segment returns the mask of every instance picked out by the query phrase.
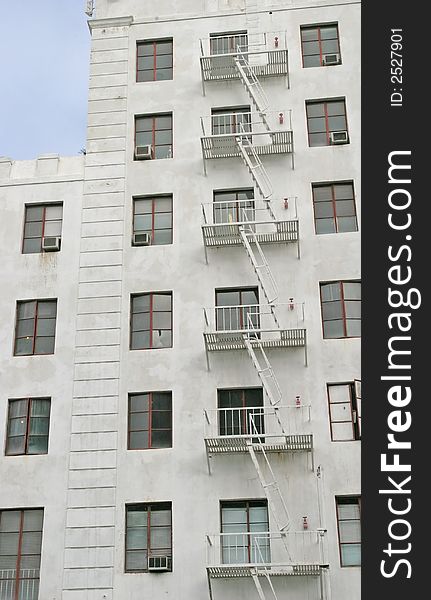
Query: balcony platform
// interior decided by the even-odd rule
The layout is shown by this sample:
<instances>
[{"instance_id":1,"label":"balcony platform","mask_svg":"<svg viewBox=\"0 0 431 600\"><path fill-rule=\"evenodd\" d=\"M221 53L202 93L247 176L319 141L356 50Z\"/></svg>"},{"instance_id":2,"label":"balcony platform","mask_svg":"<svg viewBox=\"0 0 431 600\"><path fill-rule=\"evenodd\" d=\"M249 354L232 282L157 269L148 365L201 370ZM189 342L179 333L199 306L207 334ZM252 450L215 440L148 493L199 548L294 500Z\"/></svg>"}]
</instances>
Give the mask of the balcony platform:
<instances>
[{"instance_id":1,"label":"balcony platform","mask_svg":"<svg viewBox=\"0 0 431 600\"><path fill-rule=\"evenodd\" d=\"M313 449L313 438L312 434L303 434L287 435L283 437L281 435L273 436L266 434L262 434L262 438L266 438L264 444L254 443L251 445L256 452L262 452L262 446L265 453L296 452L311 452ZM249 449L247 442L251 436L217 436L205 438L206 451L210 454L248 453ZM277 441L271 442L271 437L276 437ZM259 436L252 436L255 438Z\"/></svg>"},{"instance_id":2,"label":"balcony platform","mask_svg":"<svg viewBox=\"0 0 431 600\"><path fill-rule=\"evenodd\" d=\"M289 154L293 152L293 131L289 130L277 130L265 132L253 132L248 136L257 155ZM236 140L238 133L228 133L217 135L205 135L201 137L202 152L204 159L218 159L236 157L241 157L242 155Z\"/></svg>"},{"instance_id":3,"label":"balcony platform","mask_svg":"<svg viewBox=\"0 0 431 600\"><path fill-rule=\"evenodd\" d=\"M271 222L248 222L246 226L251 226L255 228L255 235L258 242L262 244L277 243L287 243L298 242L299 238L299 223L297 219L292 220ZM240 232L240 223L225 224L206 224L202 226L204 242L205 246L210 247L237 246L242 246L243 244ZM264 228L270 226L275 227L274 231L259 231L259 228Z\"/></svg>"},{"instance_id":4,"label":"balcony platform","mask_svg":"<svg viewBox=\"0 0 431 600\"><path fill-rule=\"evenodd\" d=\"M278 76L288 76L289 72L288 63L288 51L285 49L275 49L265 52L256 52L248 51L246 55L250 62L250 67L256 77L260 78ZM207 56L200 56L202 77L204 82L213 81L226 81L239 79L240 75L236 66L234 58L237 54L218 54ZM262 59L262 64L257 64L253 65L253 59L249 59L254 56L256 60Z\"/></svg>"},{"instance_id":5,"label":"balcony platform","mask_svg":"<svg viewBox=\"0 0 431 600\"><path fill-rule=\"evenodd\" d=\"M250 577L254 575L265 577L269 576L274 577L295 576L320 577L322 567L318 564L281 565L270 563L254 563L256 564L232 565L228 564L212 566L207 566L207 572L210 579L226 579Z\"/></svg>"},{"instance_id":6,"label":"balcony platform","mask_svg":"<svg viewBox=\"0 0 431 600\"><path fill-rule=\"evenodd\" d=\"M302 347L306 346L306 328L293 328L291 329L284 329L276 331L266 331L261 333L268 334L274 334L277 336L263 336L258 339L249 338L252 347L261 347L265 349L272 348ZM216 331L212 332L204 332L204 337L206 349L210 352L217 351L243 350L247 348L243 337L248 333L243 331L234 332L230 331Z\"/></svg>"}]
</instances>

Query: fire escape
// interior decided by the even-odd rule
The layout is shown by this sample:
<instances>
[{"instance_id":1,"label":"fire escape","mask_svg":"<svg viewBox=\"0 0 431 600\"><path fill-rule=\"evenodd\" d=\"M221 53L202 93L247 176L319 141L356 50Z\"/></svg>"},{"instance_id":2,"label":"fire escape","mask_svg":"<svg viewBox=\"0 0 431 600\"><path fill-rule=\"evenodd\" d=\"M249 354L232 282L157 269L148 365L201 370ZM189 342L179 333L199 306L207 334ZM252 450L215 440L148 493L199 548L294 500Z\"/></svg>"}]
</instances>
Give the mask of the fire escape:
<instances>
[{"instance_id":1,"label":"fire escape","mask_svg":"<svg viewBox=\"0 0 431 600\"><path fill-rule=\"evenodd\" d=\"M313 436L308 430L310 419L310 407L303 405L299 396L290 406L284 404L281 389L269 359L267 349L288 348L303 348L307 365L307 344L303 304L294 302L292 297L288 303L279 304L277 284L261 246L272 243L296 244L299 259L299 225L296 209L296 198L287 197L282 200L288 218L279 221L272 208L273 188L261 156L282 154L290 155L292 169L294 165L293 136L290 111L273 112L269 110L269 102L259 78L284 75L288 86L288 57L284 34L250 34L242 33L216 36L201 41L201 68L204 95L209 82L239 79L250 98L253 110L228 112L201 119L202 132L201 141L205 175L208 160L241 158L253 181L255 192L253 199L219 202L202 206L203 216L202 228L206 259L210 248L240 246L245 248L267 304L231 306L218 306L204 310L205 326L204 336L208 369L210 352L246 350L261 382L268 405L264 407L205 411L205 442L209 473L213 455L230 455L237 452L248 453L255 468L277 528L276 532L263 533L247 540L252 546L253 563L241 564L221 557L229 541L221 535L208 536L208 581L211 600L213 596L212 579L252 576L260 600L268 599L261 582L265 580L271 597L278 600L272 577L297 575L320 578L320 600L328 600L327 564L324 556L325 529L303 532L291 531L291 518L270 459L272 453L308 453L313 471ZM269 558L265 549L270 544L274 551Z\"/></svg>"}]
</instances>

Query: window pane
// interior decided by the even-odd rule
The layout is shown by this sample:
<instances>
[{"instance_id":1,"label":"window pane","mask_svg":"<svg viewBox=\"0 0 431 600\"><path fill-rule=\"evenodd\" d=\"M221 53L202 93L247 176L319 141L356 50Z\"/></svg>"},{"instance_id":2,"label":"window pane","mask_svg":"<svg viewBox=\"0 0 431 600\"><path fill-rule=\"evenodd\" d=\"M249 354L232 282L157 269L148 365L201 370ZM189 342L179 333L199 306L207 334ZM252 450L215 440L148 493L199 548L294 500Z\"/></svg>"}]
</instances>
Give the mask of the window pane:
<instances>
[{"instance_id":1,"label":"window pane","mask_svg":"<svg viewBox=\"0 0 431 600\"><path fill-rule=\"evenodd\" d=\"M311 147L324 146L329 145L328 139L326 133L315 133L309 135L309 144Z\"/></svg>"},{"instance_id":2,"label":"window pane","mask_svg":"<svg viewBox=\"0 0 431 600\"><path fill-rule=\"evenodd\" d=\"M172 231L171 229L168 229L164 230L158 230L154 231L153 241L152 244L155 245L171 244L172 242Z\"/></svg>"},{"instance_id":3,"label":"window pane","mask_svg":"<svg viewBox=\"0 0 431 600\"><path fill-rule=\"evenodd\" d=\"M333 38L338 38L338 30L337 26L333 26L329 27L330 26L320 27L320 36L322 40Z\"/></svg>"},{"instance_id":4,"label":"window pane","mask_svg":"<svg viewBox=\"0 0 431 600\"><path fill-rule=\"evenodd\" d=\"M152 56L154 53L154 43L152 42L147 42L143 43L138 43L137 48L137 52L139 57L144 56Z\"/></svg>"},{"instance_id":5,"label":"window pane","mask_svg":"<svg viewBox=\"0 0 431 600\"><path fill-rule=\"evenodd\" d=\"M37 253L41 252L41 238L37 238L35 239L25 239L23 245L23 253Z\"/></svg>"},{"instance_id":6,"label":"window pane","mask_svg":"<svg viewBox=\"0 0 431 600\"><path fill-rule=\"evenodd\" d=\"M136 132L152 132L153 128L153 118L151 117L137 117L135 121L136 128Z\"/></svg>"},{"instance_id":7,"label":"window pane","mask_svg":"<svg viewBox=\"0 0 431 600\"><path fill-rule=\"evenodd\" d=\"M137 411L149 411L149 394L143 394L141 395L130 395L130 409L132 412Z\"/></svg>"},{"instance_id":8,"label":"window pane","mask_svg":"<svg viewBox=\"0 0 431 600\"><path fill-rule=\"evenodd\" d=\"M344 101L329 101L331 102L327 102L327 113L329 117L334 116L345 115L345 105Z\"/></svg>"},{"instance_id":9,"label":"window pane","mask_svg":"<svg viewBox=\"0 0 431 600\"><path fill-rule=\"evenodd\" d=\"M332 302L326 302L322 304L322 314L325 321L333 319L342 319L343 315L342 301L334 301Z\"/></svg>"},{"instance_id":10,"label":"window pane","mask_svg":"<svg viewBox=\"0 0 431 600\"><path fill-rule=\"evenodd\" d=\"M332 186L313 186L313 197L315 202L324 201L332 201Z\"/></svg>"},{"instance_id":11,"label":"window pane","mask_svg":"<svg viewBox=\"0 0 431 600\"><path fill-rule=\"evenodd\" d=\"M169 429L171 425L171 415L170 411L156 411L155 412L153 408L152 419L152 429Z\"/></svg>"},{"instance_id":12,"label":"window pane","mask_svg":"<svg viewBox=\"0 0 431 600\"><path fill-rule=\"evenodd\" d=\"M127 527L146 527L147 523L147 511L146 507L127 507Z\"/></svg>"},{"instance_id":13,"label":"window pane","mask_svg":"<svg viewBox=\"0 0 431 600\"><path fill-rule=\"evenodd\" d=\"M150 56L139 56L138 59L138 70L151 70L151 77L152 75L152 71L154 68L154 56L152 55Z\"/></svg>"},{"instance_id":14,"label":"window pane","mask_svg":"<svg viewBox=\"0 0 431 600\"><path fill-rule=\"evenodd\" d=\"M34 333L34 331L35 319L22 319L17 322L17 328L16 333L17 337L24 337L28 336L32 337Z\"/></svg>"},{"instance_id":15,"label":"window pane","mask_svg":"<svg viewBox=\"0 0 431 600\"><path fill-rule=\"evenodd\" d=\"M329 396L331 404L338 403L343 403L347 402L350 403L350 384L344 385L330 385L328 388Z\"/></svg>"},{"instance_id":16,"label":"window pane","mask_svg":"<svg viewBox=\"0 0 431 600\"><path fill-rule=\"evenodd\" d=\"M358 318L358 320L361 316L361 302L359 301L346 301L345 304L345 309L346 317L349 318Z\"/></svg>"},{"instance_id":17,"label":"window pane","mask_svg":"<svg viewBox=\"0 0 431 600\"><path fill-rule=\"evenodd\" d=\"M328 125L329 131L343 131L347 130L347 125L346 118L343 116L334 116L332 117L328 117Z\"/></svg>"},{"instance_id":18,"label":"window pane","mask_svg":"<svg viewBox=\"0 0 431 600\"><path fill-rule=\"evenodd\" d=\"M325 115L325 108L324 103L307 103L307 113L308 117L324 117Z\"/></svg>"},{"instance_id":19,"label":"window pane","mask_svg":"<svg viewBox=\"0 0 431 600\"><path fill-rule=\"evenodd\" d=\"M131 349L146 349L150 348L150 332L140 332L132 333L131 340Z\"/></svg>"},{"instance_id":20,"label":"window pane","mask_svg":"<svg viewBox=\"0 0 431 600\"><path fill-rule=\"evenodd\" d=\"M153 394L153 410L170 410L171 408L172 400L171 393L155 392Z\"/></svg>"},{"instance_id":21,"label":"window pane","mask_svg":"<svg viewBox=\"0 0 431 600\"><path fill-rule=\"evenodd\" d=\"M146 570L148 565L147 555L147 551L136 551L130 552L126 552L126 571L135 571Z\"/></svg>"},{"instance_id":22,"label":"window pane","mask_svg":"<svg viewBox=\"0 0 431 600\"><path fill-rule=\"evenodd\" d=\"M315 54L320 56L320 49L319 42L317 41L308 41L303 43L303 51L304 55L311 55Z\"/></svg>"},{"instance_id":23,"label":"window pane","mask_svg":"<svg viewBox=\"0 0 431 600\"><path fill-rule=\"evenodd\" d=\"M131 413L129 420L129 426L131 431L138 430L147 430L149 427L149 412L142 412L140 413Z\"/></svg>"},{"instance_id":24,"label":"window pane","mask_svg":"<svg viewBox=\"0 0 431 600\"><path fill-rule=\"evenodd\" d=\"M155 211L158 212L171 212L172 210L172 197L156 197L154 200Z\"/></svg>"},{"instance_id":25,"label":"window pane","mask_svg":"<svg viewBox=\"0 0 431 600\"><path fill-rule=\"evenodd\" d=\"M37 435L39 436L30 435L28 443L28 454L46 454L48 451L48 436L43 436Z\"/></svg>"},{"instance_id":26,"label":"window pane","mask_svg":"<svg viewBox=\"0 0 431 600\"><path fill-rule=\"evenodd\" d=\"M145 295L133 296L132 299L132 313L137 313L147 311L151 310L150 309L150 294L143 294Z\"/></svg>"},{"instance_id":27,"label":"window pane","mask_svg":"<svg viewBox=\"0 0 431 600\"><path fill-rule=\"evenodd\" d=\"M6 453L7 455L22 454L25 452L25 435L20 436L7 437L7 444Z\"/></svg>"},{"instance_id":28,"label":"window pane","mask_svg":"<svg viewBox=\"0 0 431 600\"><path fill-rule=\"evenodd\" d=\"M155 116L155 129L158 131L165 129L170 130L172 129L172 117L169 115L164 115L162 116Z\"/></svg>"},{"instance_id":29,"label":"window pane","mask_svg":"<svg viewBox=\"0 0 431 600\"><path fill-rule=\"evenodd\" d=\"M310 134L315 133L322 132L326 132L326 119L323 117L318 117L320 118L315 118L309 119L308 123L308 127Z\"/></svg>"},{"instance_id":30,"label":"window pane","mask_svg":"<svg viewBox=\"0 0 431 600\"><path fill-rule=\"evenodd\" d=\"M27 427L27 418L25 414L24 416L20 417L12 418L9 420L8 429L8 434L11 436L18 436L25 435Z\"/></svg>"},{"instance_id":31,"label":"window pane","mask_svg":"<svg viewBox=\"0 0 431 600\"><path fill-rule=\"evenodd\" d=\"M320 234L335 233L336 231L335 225L335 221L332 217L331 219L320 219L316 220L316 233Z\"/></svg>"},{"instance_id":32,"label":"window pane","mask_svg":"<svg viewBox=\"0 0 431 600\"><path fill-rule=\"evenodd\" d=\"M50 411L50 400L40 399L32 399L31 406L31 416L45 416L49 417Z\"/></svg>"},{"instance_id":33,"label":"window pane","mask_svg":"<svg viewBox=\"0 0 431 600\"><path fill-rule=\"evenodd\" d=\"M151 131L147 132L136 132L136 145L139 146L152 145L153 143L153 135Z\"/></svg>"},{"instance_id":34,"label":"window pane","mask_svg":"<svg viewBox=\"0 0 431 600\"><path fill-rule=\"evenodd\" d=\"M353 427L351 422L343 423L336 423L332 422L332 441L353 441L354 439L353 431Z\"/></svg>"},{"instance_id":35,"label":"window pane","mask_svg":"<svg viewBox=\"0 0 431 600\"><path fill-rule=\"evenodd\" d=\"M141 527L129 527L129 525L127 529L126 542L126 549L145 549L147 546L147 529L145 526Z\"/></svg>"},{"instance_id":36,"label":"window pane","mask_svg":"<svg viewBox=\"0 0 431 600\"><path fill-rule=\"evenodd\" d=\"M347 545L342 545L341 550L341 560L343 566L361 566L361 544L345 544Z\"/></svg>"},{"instance_id":37,"label":"window pane","mask_svg":"<svg viewBox=\"0 0 431 600\"><path fill-rule=\"evenodd\" d=\"M172 226L172 215L169 213L159 213L161 214L156 214L154 217L154 228L157 229L165 229L169 228L169 230Z\"/></svg>"},{"instance_id":38,"label":"window pane","mask_svg":"<svg viewBox=\"0 0 431 600\"><path fill-rule=\"evenodd\" d=\"M172 347L172 337L170 331L164 331L158 330L153 333L153 348Z\"/></svg>"},{"instance_id":39,"label":"window pane","mask_svg":"<svg viewBox=\"0 0 431 600\"><path fill-rule=\"evenodd\" d=\"M44 207L42 206L27 206L26 209L26 214L25 218L26 222L35 221L42 221L43 217L43 211Z\"/></svg>"},{"instance_id":40,"label":"window pane","mask_svg":"<svg viewBox=\"0 0 431 600\"><path fill-rule=\"evenodd\" d=\"M35 349L34 354L50 354L54 352L54 348L55 342L54 337L41 337L36 339L35 345Z\"/></svg>"},{"instance_id":41,"label":"window pane","mask_svg":"<svg viewBox=\"0 0 431 600\"><path fill-rule=\"evenodd\" d=\"M170 525L171 521L171 509L166 509L158 508L157 505L154 505L151 510L151 526L160 525Z\"/></svg>"},{"instance_id":42,"label":"window pane","mask_svg":"<svg viewBox=\"0 0 431 600\"><path fill-rule=\"evenodd\" d=\"M54 317L56 316L57 308L57 304L56 302L48 301L42 301L38 302L38 307L37 311L38 313L38 317Z\"/></svg>"},{"instance_id":43,"label":"window pane","mask_svg":"<svg viewBox=\"0 0 431 600\"><path fill-rule=\"evenodd\" d=\"M323 323L324 337L327 338L340 338L344 337L344 326L342 320L334 320L332 321L328 321Z\"/></svg>"},{"instance_id":44,"label":"window pane","mask_svg":"<svg viewBox=\"0 0 431 600\"><path fill-rule=\"evenodd\" d=\"M156 50L157 56L161 55L162 54L172 54L173 48L173 42L171 41L161 41L156 43Z\"/></svg>"},{"instance_id":45,"label":"window pane","mask_svg":"<svg viewBox=\"0 0 431 600\"><path fill-rule=\"evenodd\" d=\"M301 36L303 41L316 40L318 39L318 29L316 28L305 28L301 29Z\"/></svg>"},{"instance_id":46,"label":"window pane","mask_svg":"<svg viewBox=\"0 0 431 600\"><path fill-rule=\"evenodd\" d=\"M161 549L170 549L171 545L171 534L170 527L158 527L154 528L152 525L150 533L150 544L152 550Z\"/></svg>"},{"instance_id":47,"label":"window pane","mask_svg":"<svg viewBox=\"0 0 431 600\"><path fill-rule=\"evenodd\" d=\"M344 294L345 299L361 299L361 283L359 282L343 282L343 286Z\"/></svg>"},{"instance_id":48,"label":"window pane","mask_svg":"<svg viewBox=\"0 0 431 600\"><path fill-rule=\"evenodd\" d=\"M341 218L337 218L337 224L339 233L340 232L353 232L358 230L357 222L356 217L339 217Z\"/></svg>"},{"instance_id":49,"label":"window pane","mask_svg":"<svg viewBox=\"0 0 431 600\"><path fill-rule=\"evenodd\" d=\"M337 200L344 199L352 199L354 198L353 187L351 184L338 184L333 186L335 197Z\"/></svg>"},{"instance_id":50,"label":"window pane","mask_svg":"<svg viewBox=\"0 0 431 600\"><path fill-rule=\"evenodd\" d=\"M162 145L171 144L172 142L172 134L171 130L163 130L159 131L155 131L155 144L158 145Z\"/></svg>"},{"instance_id":51,"label":"window pane","mask_svg":"<svg viewBox=\"0 0 431 600\"><path fill-rule=\"evenodd\" d=\"M46 221L59 220L63 219L62 218L63 208L61 205L52 205L46 207L46 211L45 216Z\"/></svg>"},{"instance_id":52,"label":"window pane","mask_svg":"<svg viewBox=\"0 0 431 600\"><path fill-rule=\"evenodd\" d=\"M334 215L333 216L334 211L332 202L317 202L314 207L315 215L316 219L321 218L329 217L333 217Z\"/></svg>"},{"instance_id":53,"label":"window pane","mask_svg":"<svg viewBox=\"0 0 431 600\"><path fill-rule=\"evenodd\" d=\"M42 222L31 222L26 224L24 232L24 236L27 237L41 237L43 227Z\"/></svg>"},{"instance_id":54,"label":"window pane","mask_svg":"<svg viewBox=\"0 0 431 600\"><path fill-rule=\"evenodd\" d=\"M350 216L355 215L355 206L353 200L338 200L336 203L336 208L337 216Z\"/></svg>"},{"instance_id":55,"label":"window pane","mask_svg":"<svg viewBox=\"0 0 431 600\"><path fill-rule=\"evenodd\" d=\"M156 68L158 69L162 69L168 67L172 67L173 62L172 55L165 54L167 55L157 55L156 60Z\"/></svg>"},{"instance_id":56,"label":"window pane","mask_svg":"<svg viewBox=\"0 0 431 600\"><path fill-rule=\"evenodd\" d=\"M341 291L339 282L335 282L333 283L329 283L321 285L321 293L322 301L337 300L341 299Z\"/></svg>"},{"instance_id":57,"label":"window pane","mask_svg":"<svg viewBox=\"0 0 431 600\"><path fill-rule=\"evenodd\" d=\"M327 40L322 42L322 54L328 54L339 53L339 45L337 40Z\"/></svg>"},{"instance_id":58,"label":"window pane","mask_svg":"<svg viewBox=\"0 0 431 600\"><path fill-rule=\"evenodd\" d=\"M347 334L348 337L360 337L361 335L361 321L359 320L347 320L346 324Z\"/></svg>"},{"instance_id":59,"label":"window pane","mask_svg":"<svg viewBox=\"0 0 431 600\"><path fill-rule=\"evenodd\" d=\"M150 313L148 312L146 313L138 313L132 316L132 331L136 332L137 331L149 331L150 327Z\"/></svg>"},{"instance_id":60,"label":"window pane","mask_svg":"<svg viewBox=\"0 0 431 600\"><path fill-rule=\"evenodd\" d=\"M152 448L168 448L172 447L172 434L171 430L152 430Z\"/></svg>"},{"instance_id":61,"label":"window pane","mask_svg":"<svg viewBox=\"0 0 431 600\"><path fill-rule=\"evenodd\" d=\"M170 145L166 146L157 146L155 150L155 158L157 159L161 159L172 158L172 147L173 146Z\"/></svg>"},{"instance_id":62,"label":"window pane","mask_svg":"<svg viewBox=\"0 0 431 600\"><path fill-rule=\"evenodd\" d=\"M39 318L37 322L36 332L36 336L54 336L55 332L56 324L56 319L52 318L47 319Z\"/></svg>"},{"instance_id":63,"label":"window pane","mask_svg":"<svg viewBox=\"0 0 431 600\"><path fill-rule=\"evenodd\" d=\"M172 299L171 294L153 294L153 311L170 311L171 309Z\"/></svg>"},{"instance_id":64,"label":"window pane","mask_svg":"<svg viewBox=\"0 0 431 600\"><path fill-rule=\"evenodd\" d=\"M344 499L339 499L338 504L338 515L340 520L353 519L360 519L360 514L359 503L356 498L348 498Z\"/></svg>"},{"instance_id":65,"label":"window pane","mask_svg":"<svg viewBox=\"0 0 431 600\"><path fill-rule=\"evenodd\" d=\"M135 215L142 214L147 214L152 212L152 199L138 199L134 201L134 211Z\"/></svg>"},{"instance_id":66,"label":"window pane","mask_svg":"<svg viewBox=\"0 0 431 600\"><path fill-rule=\"evenodd\" d=\"M14 354L18 356L21 355L28 355L32 354L33 350L33 339L21 338L23 339L17 339L15 343L15 350Z\"/></svg>"},{"instance_id":67,"label":"window pane","mask_svg":"<svg viewBox=\"0 0 431 600\"><path fill-rule=\"evenodd\" d=\"M361 540L361 531L360 522L357 518L356 520L344 520L339 522L339 526L340 542L357 542Z\"/></svg>"},{"instance_id":68,"label":"window pane","mask_svg":"<svg viewBox=\"0 0 431 600\"><path fill-rule=\"evenodd\" d=\"M48 222L45 224L44 237L51 237L49 236L56 237L60 237L61 235L62 225L61 221L51 221L53 222Z\"/></svg>"},{"instance_id":69,"label":"window pane","mask_svg":"<svg viewBox=\"0 0 431 600\"><path fill-rule=\"evenodd\" d=\"M303 63L304 67L308 68L309 67L314 67L321 66L320 55L314 55L310 56L304 56L303 59Z\"/></svg>"},{"instance_id":70,"label":"window pane","mask_svg":"<svg viewBox=\"0 0 431 600\"><path fill-rule=\"evenodd\" d=\"M164 329L171 329L171 312L153 312L153 330Z\"/></svg>"},{"instance_id":71,"label":"window pane","mask_svg":"<svg viewBox=\"0 0 431 600\"><path fill-rule=\"evenodd\" d=\"M130 432L129 437L129 449L145 449L149 448L149 431L141 431L139 432Z\"/></svg>"},{"instance_id":72,"label":"window pane","mask_svg":"<svg viewBox=\"0 0 431 600\"><path fill-rule=\"evenodd\" d=\"M40 552L42 537L42 533L35 531L26 532L24 531L22 535L22 546L21 550L23 554L37 554Z\"/></svg>"},{"instance_id":73,"label":"window pane","mask_svg":"<svg viewBox=\"0 0 431 600\"><path fill-rule=\"evenodd\" d=\"M30 433L40 435L47 435L49 430L49 419L45 417L30 417Z\"/></svg>"},{"instance_id":74,"label":"window pane","mask_svg":"<svg viewBox=\"0 0 431 600\"><path fill-rule=\"evenodd\" d=\"M27 302L19 302L17 306L18 310L18 318L23 319L28 318L32 318L35 316L36 306L36 301L29 301Z\"/></svg>"},{"instance_id":75,"label":"window pane","mask_svg":"<svg viewBox=\"0 0 431 600\"><path fill-rule=\"evenodd\" d=\"M168 68L158 69L156 73L156 80L160 81L161 80L169 80L173 79L173 71L172 66Z\"/></svg>"}]
</instances>

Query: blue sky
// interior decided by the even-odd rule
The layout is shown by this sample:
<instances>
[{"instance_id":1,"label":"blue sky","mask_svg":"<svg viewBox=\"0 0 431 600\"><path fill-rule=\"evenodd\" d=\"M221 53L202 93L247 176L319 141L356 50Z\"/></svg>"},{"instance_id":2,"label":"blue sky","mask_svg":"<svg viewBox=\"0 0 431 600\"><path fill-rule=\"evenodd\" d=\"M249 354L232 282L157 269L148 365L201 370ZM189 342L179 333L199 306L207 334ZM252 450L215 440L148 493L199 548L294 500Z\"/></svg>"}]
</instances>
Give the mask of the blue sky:
<instances>
[{"instance_id":1,"label":"blue sky","mask_svg":"<svg viewBox=\"0 0 431 600\"><path fill-rule=\"evenodd\" d=\"M8 156L13 159L30 159L45 153L57 153L61 155L76 155L85 146L90 40L83 0L0 0L0 156Z\"/></svg>"}]
</instances>

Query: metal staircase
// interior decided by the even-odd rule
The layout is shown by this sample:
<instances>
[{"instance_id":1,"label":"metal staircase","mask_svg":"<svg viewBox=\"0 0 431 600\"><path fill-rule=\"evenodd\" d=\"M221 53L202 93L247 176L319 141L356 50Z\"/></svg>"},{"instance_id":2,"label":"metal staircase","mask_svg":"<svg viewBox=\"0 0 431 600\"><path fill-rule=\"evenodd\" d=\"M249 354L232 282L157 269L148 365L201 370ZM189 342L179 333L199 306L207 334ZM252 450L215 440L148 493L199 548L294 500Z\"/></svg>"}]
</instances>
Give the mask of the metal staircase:
<instances>
[{"instance_id":1,"label":"metal staircase","mask_svg":"<svg viewBox=\"0 0 431 600\"><path fill-rule=\"evenodd\" d=\"M249 257L266 299L267 303L271 305L275 302L278 297L278 290L277 285L267 260L264 254L251 224L240 225L239 230L244 247ZM254 253L252 245L254 245L257 252Z\"/></svg>"},{"instance_id":2,"label":"metal staircase","mask_svg":"<svg viewBox=\"0 0 431 600\"><path fill-rule=\"evenodd\" d=\"M273 194L273 190L270 179L266 170L251 141L250 137L245 136L237 136L236 141L242 158L257 188L264 200L269 200ZM245 130L242 124L240 124L240 132L246 134Z\"/></svg>"}]
</instances>

